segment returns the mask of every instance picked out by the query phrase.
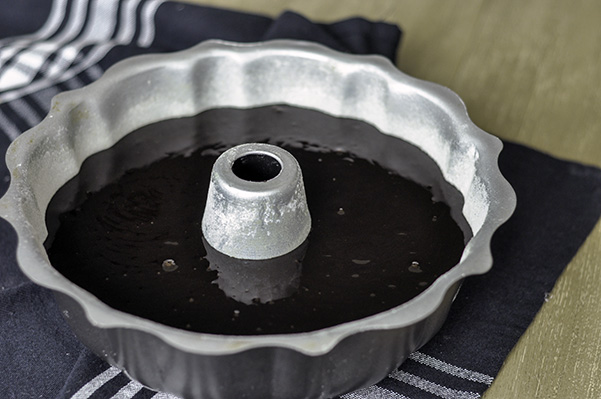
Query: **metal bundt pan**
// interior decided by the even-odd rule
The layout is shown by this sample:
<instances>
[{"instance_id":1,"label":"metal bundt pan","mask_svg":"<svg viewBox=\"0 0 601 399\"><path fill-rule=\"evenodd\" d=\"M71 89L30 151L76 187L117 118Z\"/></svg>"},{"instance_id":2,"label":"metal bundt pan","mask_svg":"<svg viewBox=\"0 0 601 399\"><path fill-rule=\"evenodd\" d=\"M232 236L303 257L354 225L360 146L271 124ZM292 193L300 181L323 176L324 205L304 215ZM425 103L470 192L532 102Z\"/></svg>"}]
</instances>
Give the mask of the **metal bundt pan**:
<instances>
[{"instance_id":1,"label":"metal bundt pan","mask_svg":"<svg viewBox=\"0 0 601 399\"><path fill-rule=\"evenodd\" d=\"M509 218L516 204L515 194L498 169L497 158L503 144L471 123L460 97L443 87L407 76L382 57L342 54L315 44L286 40L254 44L240 44L212 41L178 53L134 57L109 69L101 79L85 88L57 95L48 116L37 126L20 136L10 147L6 156L12 179L9 190L0 201L0 215L12 224L18 235L17 260L23 272L36 283L52 290L62 311L77 336L97 354L147 386L189 398L301 398L333 396L377 382L438 332L464 277L487 272L493 264L489 245L494 231ZM228 336L186 332L113 309L57 272L49 262L43 244L46 237L45 212L52 195L77 173L84 159L109 147L133 130L160 120L194 115L208 109L222 107L250 108L271 104L285 104L317 110L330 115L362 120L378 128L382 133L398 137L422 150L436 162L444 179L464 197L455 215L467 222L471 235L459 264L437 279L427 290L407 303L373 316L313 332L256 336ZM382 160L383 164L402 170L404 154ZM418 169L412 177L423 183L429 177ZM445 197L444 187L437 195Z\"/></svg>"}]
</instances>

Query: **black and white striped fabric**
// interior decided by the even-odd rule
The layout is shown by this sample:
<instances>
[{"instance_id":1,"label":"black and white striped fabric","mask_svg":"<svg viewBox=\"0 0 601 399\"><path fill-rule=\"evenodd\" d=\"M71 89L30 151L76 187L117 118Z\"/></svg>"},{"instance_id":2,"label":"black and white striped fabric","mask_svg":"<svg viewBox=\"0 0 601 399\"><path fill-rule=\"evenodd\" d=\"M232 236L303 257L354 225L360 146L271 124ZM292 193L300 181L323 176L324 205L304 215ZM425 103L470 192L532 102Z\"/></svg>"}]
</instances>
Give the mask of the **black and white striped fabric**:
<instances>
[{"instance_id":1,"label":"black and white striped fabric","mask_svg":"<svg viewBox=\"0 0 601 399\"><path fill-rule=\"evenodd\" d=\"M489 274L468 279L456 299L447 322L438 335L380 383L342 396L346 399L419 398L478 399L492 382L507 355L536 313L559 275L589 233L601 213L601 170L561 161L508 142L500 161L503 172L514 186L519 199L515 216L495 234L493 242L495 265ZM136 54L179 50L211 38L241 41L254 41L282 38L313 40L338 50L364 54L381 54L394 61L400 34L399 28L386 24L353 19L331 24L315 24L294 13L285 13L275 20L265 17L158 0L58 0L43 2L37 0L0 0L0 151L4 153L9 143L24 131L40 122L49 109L51 98L61 91L78 88L95 80L115 62ZM0 222L0 398L63 398L82 399L95 398L176 399L173 395L155 392L130 379L120 370L105 363L80 344L65 324L49 292L31 283L19 270L15 260L15 234L5 221ZM0 194L6 190L9 179L4 163L0 167Z\"/></svg>"}]
</instances>

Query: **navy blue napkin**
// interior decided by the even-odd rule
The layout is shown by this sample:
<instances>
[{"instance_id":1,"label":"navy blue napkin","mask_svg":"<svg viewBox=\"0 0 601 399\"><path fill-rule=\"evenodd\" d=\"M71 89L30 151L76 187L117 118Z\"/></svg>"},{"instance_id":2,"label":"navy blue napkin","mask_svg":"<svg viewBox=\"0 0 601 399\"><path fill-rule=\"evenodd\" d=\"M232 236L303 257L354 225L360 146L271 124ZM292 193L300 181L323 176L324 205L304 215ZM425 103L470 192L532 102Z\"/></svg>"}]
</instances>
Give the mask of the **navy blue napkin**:
<instances>
[{"instance_id":1,"label":"navy blue napkin","mask_svg":"<svg viewBox=\"0 0 601 399\"><path fill-rule=\"evenodd\" d=\"M343 396L347 398L478 398L492 382L507 355L531 321L558 277L592 229L601 213L601 173L599 169L556 159L519 145L507 143L499 161L501 169L516 191L519 202L514 216L495 234L492 245L495 262L491 273L466 280L441 331L397 370L378 384ZM224 10L155 0L110 1L100 0L56 0L52 2L0 0L0 152L4 153L9 143L23 131L38 123L48 111L51 97L61 91L80 87L97 79L109 65L132 55L180 50L207 39L217 38L245 42L282 38L313 40L340 51L362 54L380 54L394 61L401 32L396 26L355 18L331 24L316 24L297 14L285 13L276 19ZM50 293L30 282L19 270L15 260L15 234L9 224L0 219L0 398L145 398L166 399L174 396L149 390L98 358L80 344L65 324ZM0 193L4 193L8 184L6 166L0 164Z\"/></svg>"}]
</instances>

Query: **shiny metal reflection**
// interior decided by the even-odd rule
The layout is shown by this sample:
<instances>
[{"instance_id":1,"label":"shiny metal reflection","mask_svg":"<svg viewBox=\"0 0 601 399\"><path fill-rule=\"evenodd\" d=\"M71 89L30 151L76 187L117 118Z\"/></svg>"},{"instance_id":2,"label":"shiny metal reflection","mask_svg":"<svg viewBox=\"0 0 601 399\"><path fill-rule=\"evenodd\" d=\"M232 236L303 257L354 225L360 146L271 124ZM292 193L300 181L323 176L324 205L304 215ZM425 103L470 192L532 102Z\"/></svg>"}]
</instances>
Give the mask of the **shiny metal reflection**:
<instances>
[{"instance_id":1,"label":"shiny metal reflection","mask_svg":"<svg viewBox=\"0 0 601 399\"><path fill-rule=\"evenodd\" d=\"M203 239L207 253L206 258L209 262L209 269L218 272L218 278L213 282L229 297L239 302L249 305L255 303L267 303L288 297L297 292L300 284L302 266L302 262L308 246L308 240L292 251L279 257L262 260L249 260L232 258L214 249Z\"/></svg>"}]
</instances>

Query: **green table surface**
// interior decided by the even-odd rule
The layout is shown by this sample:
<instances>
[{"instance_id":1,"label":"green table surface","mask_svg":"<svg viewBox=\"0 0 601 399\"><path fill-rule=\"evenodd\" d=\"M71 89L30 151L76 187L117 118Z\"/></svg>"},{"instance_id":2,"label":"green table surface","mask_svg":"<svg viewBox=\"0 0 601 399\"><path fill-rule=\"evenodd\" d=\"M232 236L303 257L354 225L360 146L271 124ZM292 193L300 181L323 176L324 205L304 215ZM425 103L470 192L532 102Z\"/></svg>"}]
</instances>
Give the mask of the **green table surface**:
<instances>
[{"instance_id":1,"label":"green table surface","mask_svg":"<svg viewBox=\"0 0 601 399\"><path fill-rule=\"evenodd\" d=\"M190 2L276 16L286 9L299 12L316 21L325 22L356 16L397 24L403 28L404 35L397 65L403 71L413 76L439 83L452 89L462 97L473 120L479 127L502 138L522 143L558 157L601 166L601 0L361 0L186 0ZM601 398L601 223L594 230L557 282L547 301L509 356L491 387L484 395L485 399L511 398Z\"/></svg>"}]
</instances>

